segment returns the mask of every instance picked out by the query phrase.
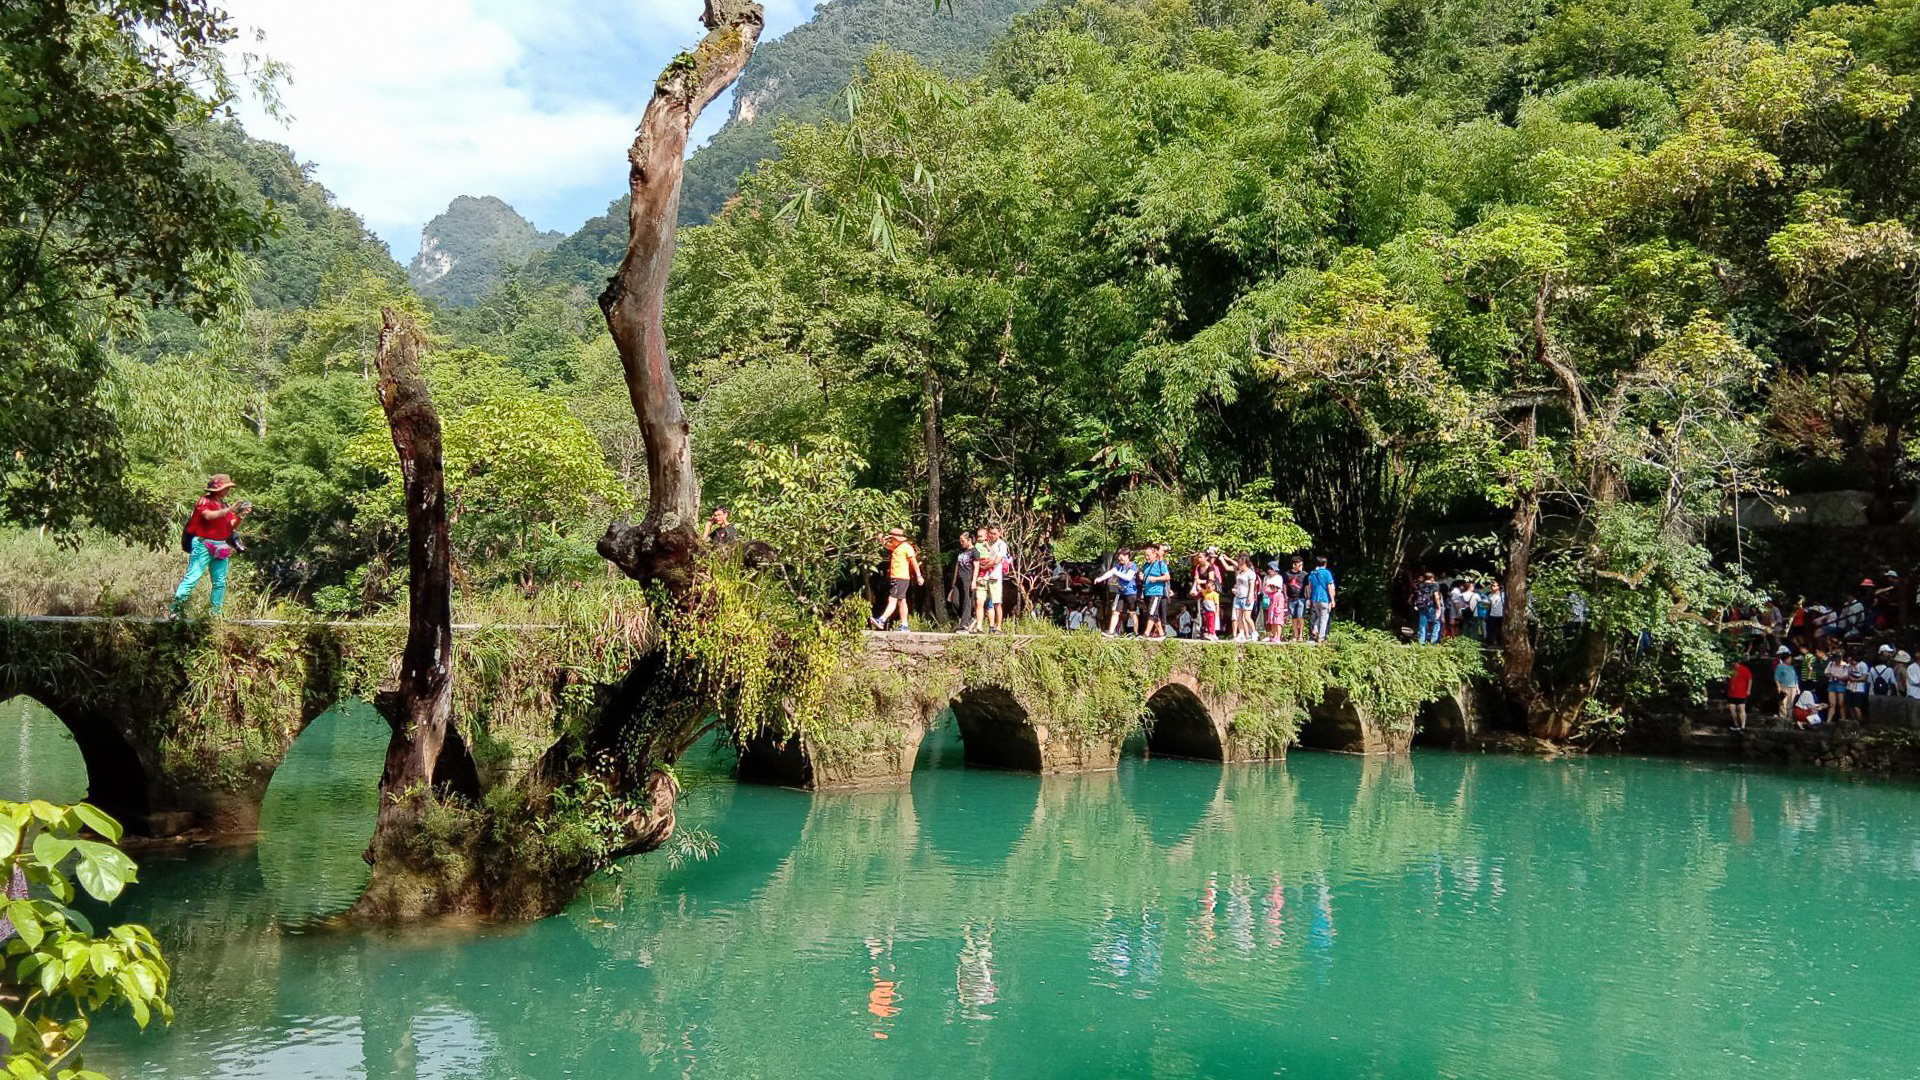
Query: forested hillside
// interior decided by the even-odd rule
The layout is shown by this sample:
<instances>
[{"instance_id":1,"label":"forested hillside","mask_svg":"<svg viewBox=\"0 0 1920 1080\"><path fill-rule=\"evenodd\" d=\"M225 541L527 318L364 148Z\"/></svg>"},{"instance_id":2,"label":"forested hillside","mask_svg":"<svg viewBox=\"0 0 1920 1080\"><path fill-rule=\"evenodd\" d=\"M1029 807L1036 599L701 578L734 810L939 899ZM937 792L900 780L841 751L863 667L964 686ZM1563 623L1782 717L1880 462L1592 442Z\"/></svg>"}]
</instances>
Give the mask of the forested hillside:
<instances>
[{"instance_id":1,"label":"forested hillside","mask_svg":"<svg viewBox=\"0 0 1920 1080\"><path fill-rule=\"evenodd\" d=\"M557 232L541 232L509 205L495 196L459 196L423 228L419 251L408 267L408 281L425 297L455 308L469 306L540 252L550 250L564 238Z\"/></svg>"},{"instance_id":2,"label":"forested hillside","mask_svg":"<svg viewBox=\"0 0 1920 1080\"><path fill-rule=\"evenodd\" d=\"M942 6L914 0L831 0L818 6L811 21L758 48L736 86L733 110L725 127L687 162L680 215L683 225L708 221L735 192L740 174L775 153L774 132L782 121L809 122L827 115L834 100L874 48L882 46L915 58L932 70L958 77L976 73L992 40L1004 32L1014 16L1037 7L1037 0L991 0Z\"/></svg>"}]
</instances>

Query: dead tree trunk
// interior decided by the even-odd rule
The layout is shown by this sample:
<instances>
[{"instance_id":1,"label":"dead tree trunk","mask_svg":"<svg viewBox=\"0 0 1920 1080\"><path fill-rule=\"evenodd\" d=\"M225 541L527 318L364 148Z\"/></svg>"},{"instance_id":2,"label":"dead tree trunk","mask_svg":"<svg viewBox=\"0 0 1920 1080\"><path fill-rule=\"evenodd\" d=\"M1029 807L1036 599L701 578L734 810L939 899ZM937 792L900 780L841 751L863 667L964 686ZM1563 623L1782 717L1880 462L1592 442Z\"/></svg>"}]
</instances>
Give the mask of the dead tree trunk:
<instances>
[{"instance_id":1,"label":"dead tree trunk","mask_svg":"<svg viewBox=\"0 0 1920 1080\"><path fill-rule=\"evenodd\" d=\"M471 758L452 723L451 549L445 499L441 424L418 364L423 340L410 318L385 308L377 352L378 390L401 466L407 522L409 573L409 631L395 681L377 693L373 704L392 729L381 782L381 797L375 832L365 857L377 868L374 879L356 907L356 913L384 917L442 914L450 899L443 893L427 905L435 910L415 910L405 897L421 894L394 886L392 871L407 865L407 840L417 834L423 799L446 794L477 795L477 779ZM456 908L479 902L477 896L455 900Z\"/></svg>"},{"instance_id":2,"label":"dead tree trunk","mask_svg":"<svg viewBox=\"0 0 1920 1080\"><path fill-rule=\"evenodd\" d=\"M692 51L678 55L659 76L629 152L630 238L622 263L599 300L618 352L646 450L649 485L648 512L639 524L612 524L598 546L602 555L636 580L660 582L677 591L691 585L693 557L698 546L699 486L691 458L690 432L668 354L662 320L665 289L673 257L685 151L690 131L702 110L736 79L754 50L763 26L762 6L743 0L707 0L702 19L708 33Z\"/></svg>"}]
</instances>

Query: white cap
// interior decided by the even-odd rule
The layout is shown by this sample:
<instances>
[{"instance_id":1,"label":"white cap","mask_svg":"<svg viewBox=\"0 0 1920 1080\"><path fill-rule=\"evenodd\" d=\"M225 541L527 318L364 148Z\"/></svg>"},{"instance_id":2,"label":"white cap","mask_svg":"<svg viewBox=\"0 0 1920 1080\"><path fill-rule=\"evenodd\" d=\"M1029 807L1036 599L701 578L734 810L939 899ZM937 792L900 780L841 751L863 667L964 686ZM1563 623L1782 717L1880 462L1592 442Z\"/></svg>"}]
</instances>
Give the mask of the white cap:
<instances>
[{"instance_id":1,"label":"white cap","mask_svg":"<svg viewBox=\"0 0 1920 1080\"><path fill-rule=\"evenodd\" d=\"M1788 647L1783 645L1777 648L1774 655L1781 657L1787 657L1791 655L1791 651Z\"/></svg>"},{"instance_id":2,"label":"white cap","mask_svg":"<svg viewBox=\"0 0 1920 1080\"><path fill-rule=\"evenodd\" d=\"M1891 644L1881 644L1878 649L1878 652L1883 655L1893 653L1895 650Z\"/></svg>"}]
</instances>

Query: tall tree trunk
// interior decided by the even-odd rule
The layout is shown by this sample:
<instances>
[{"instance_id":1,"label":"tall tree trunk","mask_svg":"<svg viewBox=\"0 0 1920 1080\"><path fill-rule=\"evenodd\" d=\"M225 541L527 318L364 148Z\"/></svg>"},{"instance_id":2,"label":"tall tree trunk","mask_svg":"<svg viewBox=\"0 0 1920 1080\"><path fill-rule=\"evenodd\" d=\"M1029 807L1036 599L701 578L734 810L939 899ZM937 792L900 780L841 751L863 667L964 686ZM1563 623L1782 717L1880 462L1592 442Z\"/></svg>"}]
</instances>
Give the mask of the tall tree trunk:
<instances>
[{"instance_id":1,"label":"tall tree trunk","mask_svg":"<svg viewBox=\"0 0 1920 1080\"><path fill-rule=\"evenodd\" d=\"M1528 477L1517 493L1512 513L1507 562L1503 587L1506 594L1506 614L1503 624L1502 645L1503 649L1502 682L1512 700L1528 715L1530 724L1537 711L1538 689L1534 680L1535 654L1531 630L1529 578L1531 557L1538 530L1540 507L1540 484L1538 476ZM1533 446L1537 435L1538 407L1530 404L1519 426L1519 449L1526 450Z\"/></svg>"},{"instance_id":2,"label":"tall tree trunk","mask_svg":"<svg viewBox=\"0 0 1920 1080\"><path fill-rule=\"evenodd\" d=\"M665 290L673 257L684 160L689 134L701 111L740 75L764 27L761 5L741 0L707 0L702 19L708 32L693 50L675 57L659 77L629 152L630 238L622 263L598 300L617 348L646 451L649 481L648 511L640 524L614 523L599 544L600 553L636 580L661 582L677 592L691 585L693 556L698 546L699 486L691 458L690 432L668 354L662 319Z\"/></svg>"},{"instance_id":3,"label":"tall tree trunk","mask_svg":"<svg viewBox=\"0 0 1920 1080\"><path fill-rule=\"evenodd\" d=\"M940 381L930 365L924 375L926 402L924 424L924 437L928 471L926 532L921 552L922 564L929 568L926 611L944 617L942 583L945 579L941 557L941 508L944 450L940 430L943 388Z\"/></svg>"},{"instance_id":4,"label":"tall tree trunk","mask_svg":"<svg viewBox=\"0 0 1920 1080\"><path fill-rule=\"evenodd\" d=\"M375 831L365 857L378 868L404 865L407 840L418 833L419 797L451 793L475 796L478 786L472 760L452 723L453 659L449 528L446 509L441 424L418 365L423 339L410 318L385 308L375 361L378 391L401 466L407 522L409 603L407 639L394 683L376 693L374 707L390 724L391 734L380 785L381 797ZM375 880L355 910L383 916L437 913L401 910L394 895Z\"/></svg>"}]
</instances>

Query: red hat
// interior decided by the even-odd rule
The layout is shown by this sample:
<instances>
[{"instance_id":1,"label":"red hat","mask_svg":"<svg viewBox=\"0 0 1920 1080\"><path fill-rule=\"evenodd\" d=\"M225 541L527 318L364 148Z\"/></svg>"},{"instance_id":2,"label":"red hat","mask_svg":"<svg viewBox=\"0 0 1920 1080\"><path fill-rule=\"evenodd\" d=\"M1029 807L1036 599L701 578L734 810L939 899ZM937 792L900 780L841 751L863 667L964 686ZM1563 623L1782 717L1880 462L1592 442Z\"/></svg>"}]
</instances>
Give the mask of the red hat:
<instances>
[{"instance_id":1,"label":"red hat","mask_svg":"<svg viewBox=\"0 0 1920 1080\"><path fill-rule=\"evenodd\" d=\"M1865 579L1860 583L1860 586L1870 588L1875 586L1875 582L1871 578Z\"/></svg>"}]
</instances>

